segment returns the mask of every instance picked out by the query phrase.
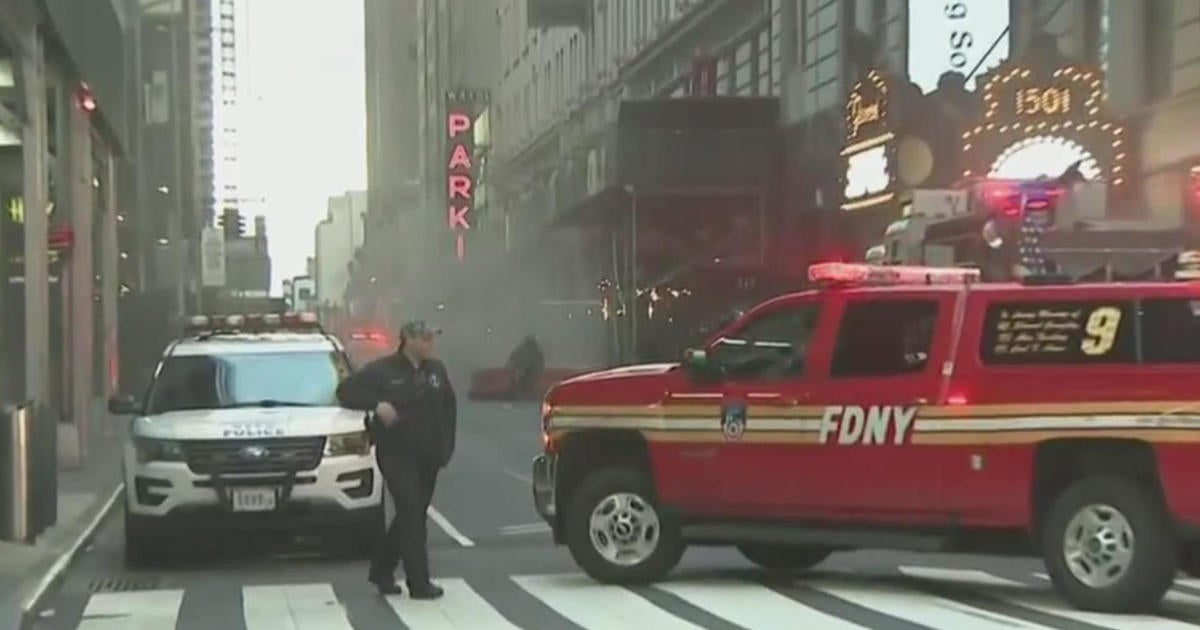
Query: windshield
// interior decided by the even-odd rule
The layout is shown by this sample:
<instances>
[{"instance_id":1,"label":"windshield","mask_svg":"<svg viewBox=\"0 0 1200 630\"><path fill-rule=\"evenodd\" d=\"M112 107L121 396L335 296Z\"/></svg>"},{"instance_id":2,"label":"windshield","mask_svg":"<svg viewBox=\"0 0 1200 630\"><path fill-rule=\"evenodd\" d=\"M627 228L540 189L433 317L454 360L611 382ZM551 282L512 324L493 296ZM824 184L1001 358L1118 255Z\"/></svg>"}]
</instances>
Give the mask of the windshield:
<instances>
[{"instance_id":1,"label":"windshield","mask_svg":"<svg viewBox=\"0 0 1200 630\"><path fill-rule=\"evenodd\" d=\"M277 352L213 355L173 356L164 361L152 386L147 407L147 414L159 414L172 411L260 406L337 406L335 392L344 369L341 359L335 352Z\"/></svg>"}]
</instances>

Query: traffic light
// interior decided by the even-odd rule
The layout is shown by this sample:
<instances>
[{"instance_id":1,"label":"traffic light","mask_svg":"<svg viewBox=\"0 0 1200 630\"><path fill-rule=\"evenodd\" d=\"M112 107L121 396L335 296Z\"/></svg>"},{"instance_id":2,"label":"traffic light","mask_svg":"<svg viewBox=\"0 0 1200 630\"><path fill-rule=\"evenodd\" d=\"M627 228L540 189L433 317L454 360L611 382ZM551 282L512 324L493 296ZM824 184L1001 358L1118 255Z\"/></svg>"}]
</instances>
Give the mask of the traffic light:
<instances>
[{"instance_id":1,"label":"traffic light","mask_svg":"<svg viewBox=\"0 0 1200 630\"><path fill-rule=\"evenodd\" d=\"M244 218L236 208L226 208L218 218L218 226L223 228L226 239L230 239L243 236L245 233L245 225Z\"/></svg>"}]
</instances>

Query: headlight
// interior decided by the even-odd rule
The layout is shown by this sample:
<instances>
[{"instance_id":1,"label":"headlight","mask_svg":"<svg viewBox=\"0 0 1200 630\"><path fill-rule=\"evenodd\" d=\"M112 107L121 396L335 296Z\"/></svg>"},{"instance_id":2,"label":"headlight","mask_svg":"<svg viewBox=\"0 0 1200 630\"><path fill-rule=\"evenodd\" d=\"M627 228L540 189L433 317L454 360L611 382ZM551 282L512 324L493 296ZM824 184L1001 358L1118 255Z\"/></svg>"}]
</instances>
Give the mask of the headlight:
<instances>
[{"instance_id":1,"label":"headlight","mask_svg":"<svg viewBox=\"0 0 1200 630\"><path fill-rule=\"evenodd\" d=\"M182 462L186 460L183 448L179 442L175 441L141 438L136 438L135 445L139 463L160 462Z\"/></svg>"},{"instance_id":2,"label":"headlight","mask_svg":"<svg viewBox=\"0 0 1200 630\"><path fill-rule=\"evenodd\" d=\"M357 455L362 456L370 454L370 443L366 432L356 432L328 436L324 454L328 456L338 456Z\"/></svg>"}]
</instances>

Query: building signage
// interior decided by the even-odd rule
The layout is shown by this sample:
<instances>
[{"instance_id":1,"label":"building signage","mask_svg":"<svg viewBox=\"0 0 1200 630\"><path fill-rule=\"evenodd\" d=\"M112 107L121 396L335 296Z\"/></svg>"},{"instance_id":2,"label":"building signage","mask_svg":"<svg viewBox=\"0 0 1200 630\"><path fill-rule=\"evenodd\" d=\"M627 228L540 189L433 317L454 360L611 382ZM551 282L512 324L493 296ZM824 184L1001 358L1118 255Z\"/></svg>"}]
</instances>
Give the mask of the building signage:
<instances>
[{"instance_id":1,"label":"building signage","mask_svg":"<svg viewBox=\"0 0 1200 630\"><path fill-rule=\"evenodd\" d=\"M968 166L963 175L1011 179L1030 179L1044 176L1057 177L1077 163L1080 175L1088 181L1105 181L1116 187L1126 182L1129 157L1123 125L1104 114L1104 81L1100 73L1082 67L1068 66L1049 71L1040 71L1011 63L987 79L983 89L984 118L964 135L964 158Z\"/></svg>"},{"instance_id":2,"label":"building signage","mask_svg":"<svg viewBox=\"0 0 1200 630\"><path fill-rule=\"evenodd\" d=\"M845 116L846 144L841 153L844 159L844 185L842 210L854 210L869 207L888 202L895 197L896 170L895 135L891 128L888 94L889 88L886 77L878 71L871 71L864 80L857 83L847 99Z\"/></svg>"},{"instance_id":3,"label":"building signage","mask_svg":"<svg viewBox=\"0 0 1200 630\"><path fill-rule=\"evenodd\" d=\"M1010 2L1002 0L908 0L908 72L910 79L926 93L936 90L941 76L947 72L959 72L965 77L971 75L967 83L967 89L974 89L976 76L1001 64L1008 58L1009 50ZM972 74L978 64L980 69Z\"/></svg>"},{"instance_id":4,"label":"building signage","mask_svg":"<svg viewBox=\"0 0 1200 630\"><path fill-rule=\"evenodd\" d=\"M466 234L471 228L472 212L476 205L479 171L476 137L476 128L481 110L486 109L487 97L486 91L474 90L457 90L446 93L447 110L446 119L447 145L446 170L447 197L446 202L448 227L454 235L456 256L460 259L465 258Z\"/></svg>"}]
</instances>

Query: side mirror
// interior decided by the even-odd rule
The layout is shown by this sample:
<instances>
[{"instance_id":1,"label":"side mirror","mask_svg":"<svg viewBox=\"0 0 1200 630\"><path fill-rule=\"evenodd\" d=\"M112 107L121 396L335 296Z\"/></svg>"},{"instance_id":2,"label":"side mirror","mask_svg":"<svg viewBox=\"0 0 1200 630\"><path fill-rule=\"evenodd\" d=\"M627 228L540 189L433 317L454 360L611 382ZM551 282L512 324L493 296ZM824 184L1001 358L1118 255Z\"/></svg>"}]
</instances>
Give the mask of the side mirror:
<instances>
[{"instance_id":1,"label":"side mirror","mask_svg":"<svg viewBox=\"0 0 1200 630\"><path fill-rule=\"evenodd\" d=\"M721 376L720 366L711 360L706 350L700 349L689 349L684 353L683 365L689 376L696 380L703 381L708 381L719 380Z\"/></svg>"},{"instance_id":2,"label":"side mirror","mask_svg":"<svg viewBox=\"0 0 1200 630\"><path fill-rule=\"evenodd\" d=\"M132 396L125 394L117 394L108 399L107 408L110 414L117 415L138 415L141 411L136 401Z\"/></svg>"}]
</instances>

